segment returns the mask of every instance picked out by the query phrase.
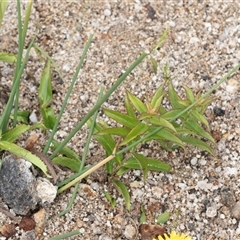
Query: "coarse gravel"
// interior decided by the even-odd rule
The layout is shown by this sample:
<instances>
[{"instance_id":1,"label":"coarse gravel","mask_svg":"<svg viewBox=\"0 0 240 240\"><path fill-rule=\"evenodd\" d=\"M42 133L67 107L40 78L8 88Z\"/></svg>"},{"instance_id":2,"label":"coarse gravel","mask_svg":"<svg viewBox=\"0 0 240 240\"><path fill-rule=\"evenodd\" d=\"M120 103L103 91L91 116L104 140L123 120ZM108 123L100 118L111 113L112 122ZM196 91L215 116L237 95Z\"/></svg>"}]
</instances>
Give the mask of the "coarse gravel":
<instances>
[{"instance_id":1,"label":"coarse gravel","mask_svg":"<svg viewBox=\"0 0 240 240\"><path fill-rule=\"evenodd\" d=\"M58 111L60 107L90 33L94 33L94 39L63 117L57 139L62 140L93 106L97 99L101 85L107 89L115 82L117 78L142 52L151 50L165 29L169 29L169 35L164 45L153 55L159 65L157 74L155 74L149 61L145 60L136 68L104 105L104 107L122 111L124 98L126 89L139 97L150 96L162 82L164 64L168 63L174 86L180 93L185 84L196 93L200 91L205 92L240 61L240 1L186 1L147 1L143 0L115 1L38 1L34 1L27 41L30 41L34 34L36 24L40 24L41 28L36 43L53 58L62 75L53 72L54 108ZM214 93L215 98L206 112L216 144L214 148L216 156L211 156L191 147L187 148L185 152L175 151L168 153L151 144L145 146L142 151L146 156L161 159L172 165L173 170L170 174L150 172L146 181L142 181L141 171L130 171L122 179L130 189L132 207L131 211L127 211L123 200L104 176L104 171L93 174L82 183L71 211L62 217L56 215L66 208L71 196L73 189L60 194L52 205L46 207L47 218L42 240L80 228L81 234L68 239L114 240L119 239L139 239L138 230L141 205L146 209L147 223L154 224L156 217L165 211L170 211L170 219L165 225L168 229L189 234L193 240L240 240L240 191L239 168L240 154L240 75L238 71L217 89ZM44 64L33 51L22 80L20 106L39 116L37 97L37 88ZM9 1L9 6L0 31L0 51L17 52L16 1ZM10 88L14 66L0 62L1 87L5 90L1 94L0 103L2 107ZM73 139L70 145L81 157L87 135L87 130L85 126ZM95 163L104 158L104 151L93 141L88 158L88 163ZM107 189L117 200L117 207L112 209L104 194ZM18 229L17 234L9 239L35 239ZM0 213L2 224L11 221ZM22 1L25 10L27 1ZM1 240L6 238L0 236Z\"/></svg>"}]
</instances>

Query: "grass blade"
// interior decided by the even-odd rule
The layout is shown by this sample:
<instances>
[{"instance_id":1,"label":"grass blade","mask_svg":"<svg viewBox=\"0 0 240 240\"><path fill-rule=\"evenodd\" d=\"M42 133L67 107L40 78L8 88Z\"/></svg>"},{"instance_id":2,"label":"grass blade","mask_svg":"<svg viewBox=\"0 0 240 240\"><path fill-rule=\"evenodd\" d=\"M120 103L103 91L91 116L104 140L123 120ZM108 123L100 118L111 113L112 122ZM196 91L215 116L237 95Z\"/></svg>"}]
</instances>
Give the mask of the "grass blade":
<instances>
[{"instance_id":1,"label":"grass blade","mask_svg":"<svg viewBox=\"0 0 240 240\"><path fill-rule=\"evenodd\" d=\"M126 186L120 181L119 180L115 180L114 182L113 180L113 184L114 184L116 188L123 197L125 201L126 207L126 208L129 212L131 207L130 199L130 195Z\"/></svg>"}]
</instances>

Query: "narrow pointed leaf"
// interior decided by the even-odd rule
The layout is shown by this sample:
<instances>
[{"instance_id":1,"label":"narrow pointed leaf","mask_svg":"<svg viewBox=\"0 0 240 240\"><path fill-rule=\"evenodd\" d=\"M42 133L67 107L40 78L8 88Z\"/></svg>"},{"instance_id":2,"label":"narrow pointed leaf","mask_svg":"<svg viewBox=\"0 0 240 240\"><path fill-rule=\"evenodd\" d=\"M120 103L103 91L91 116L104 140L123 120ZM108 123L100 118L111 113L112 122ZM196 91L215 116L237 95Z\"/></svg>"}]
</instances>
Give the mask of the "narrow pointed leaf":
<instances>
[{"instance_id":1,"label":"narrow pointed leaf","mask_svg":"<svg viewBox=\"0 0 240 240\"><path fill-rule=\"evenodd\" d=\"M187 106L191 105L191 101L189 100L178 100L177 102L182 105L186 107L189 107Z\"/></svg>"},{"instance_id":2,"label":"narrow pointed leaf","mask_svg":"<svg viewBox=\"0 0 240 240\"><path fill-rule=\"evenodd\" d=\"M66 146L62 148L59 152L61 154L67 157L68 158L74 159L78 161L80 161L80 159L78 155L70 148ZM52 143L51 148L54 150L61 144L55 140L53 140Z\"/></svg>"},{"instance_id":3,"label":"narrow pointed leaf","mask_svg":"<svg viewBox=\"0 0 240 240\"><path fill-rule=\"evenodd\" d=\"M108 156L112 154L116 144L112 136L108 135L103 135L103 136L95 134L94 137L98 142L102 145L106 152L107 157ZM123 158L123 154L119 154L121 155L117 155L114 159L109 162L110 165L112 161L115 160L119 163L121 162ZM95 133L102 131L103 128L99 125L100 124L95 123L94 132ZM89 120L87 123L89 127L90 125L92 120Z\"/></svg>"},{"instance_id":4,"label":"narrow pointed leaf","mask_svg":"<svg viewBox=\"0 0 240 240\"><path fill-rule=\"evenodd\" d=\"M151 118L150 121L151 123L155 125L162 126L165 128L169 128L171 130L176 133L176 130L172 124L168 121L161 117L155 116Z\"/></svg>"},{"instance_id":5,"label":"narrow pointed leaf","mask_svg":"<svg viewBox=\"0 0 240 240\"><path fill-rule=\"evenodd\" d=\"M135 127L136 125L140 123L138 120L133 117L130 116L122 113L119 113L119 112L107 109L105 109L103 110L105 114L109 117L113 119L124 126L131 128Z\"/></svg>"},{"instance_id":6,"label":"narrow pointed leaf","mask_svg":"<svg viewBox=\"0 0 240 240\"><path fill-rule=\"evenodd\" d=\"M31 126L22 124L20 125L19 125L12 129L8 131L4 134L2 136L2 140L4 141L13 142L18 138L24 133L30 129L30 127Z\"/></svg>"},{"instance_id":7,"label":"narrow pointed leaf","mask_svg":"<svg viewBox=\"0 0 240 240\"><path fill-rule=\"evenodd\" d=\"M214 153L211 147L207 146L209 145L207 144L203 141L192 137L181 137L181 139L182 141L195 146L203 150L208 152L213 155L214 155Z\"/></svg>"},{"instance_id":8,"label":"narrow pointed leaf","mask_svg":"<svg viewBox=\"0 0 240 240\"><path fill-rule=\"evenodd\" d=\"M126 95L125 100L125 105L127 112L128 115L132 117L136 118L136 115L132 106L130 103L129 99Z\"/></svg>"},{"instance_id":9,"label":"narrow pointed leaf","mask_svg":"<svg viewBox=\"0 0 240 240\"><path fill-rule=\"evenodd\" d=\"M147 166L148 170L153 171L160 171L169 172L171 170L171 166L168 164L162 161L150 158L146 158L148 166L147 164ZM133 169L141 169L141 167L139 163L136 159L135 157L130 157L123 165L124 168Z\"/></svg>"},{"instance_id":10,"label":"narrow pointed leaf","mask_svg":"<svg viewBox=\"0 0 240 240\"><path fill-rule=\"evenodd\" d=\"M0 0L0 27L4 16L4 14L7 8L8 2L8 0Z\"/></svg>"},{"instance_id":11,"label":"narrow pointed leaf","mask_svg":"<svg viewBox=\"0 0 240 240\"><path fill-rule=\"evenodd\" d=\"M189 129L193 131L195 133L211 141L211 142L215 142L215 141L211 135L205 131L204 130L197 122L190 119L188 121L184 122L184 126Z\"/></svg>"},{"instance_id":12,"label":"narrow pointed leaf","mask_svg":"<svg viewBox=\"0 0 240 240\"><path fill-rule=\"evenodd\" d=\"M54 125L55 125L56 119L53 109L50 107L46 107L48 108L42 108L41 111L43 119L43 122L45 126L49 129L53 129Z\"/></svg>"},{"instance_id":13,"label":"narrow pointed leaf","mask_svg":"<svg viewBox=\"0 0 240 240\"><path fill-rule=\"evenodd\" d=\"M4 134L2 136L2 140L4 141L13 142L18 138L24 133L30 130L36 129L39 128L45 129L44 125L41 123L37 123L33 125L32 126L23 124L18 125L14 128L8 131Z\"/></svg>"},{"instance_id":14,"label":"narrow pointed leaf","mask_svg":"<svg viewBox=\"0 0 240 240\"><path fill-rule=\"evenodd\" d=\"M105 191L104 192L105 196L110 203L112 208L114 208L116 205L116 199L111 196L109 192Z\"/></svg>"},{"instance_id":15,"label":"narrow pointed leaf","mask_svg":"<svg viewBox=\"0 0 240 240\"><path fill-rule=\"evenodd\" d=\"M185 86L184 87L186 93L187 99L191 101L191 103L195 101L195 99L194 95L192 91L189 87Z\"/></svg>"},{"instance_id":16,"label":"narrow pointed leaf","mask_svg":"<svg viewBox=\"0 0 240 240\"><path fill-rule=\"evenodd\" d=\"M101 131L96 134L98 135L115 135L125 137L129 134L130 130L130 128L118 127L114 128L108 128L104 129Z\"/></svg>"},{"instance_id":17,"label":"narrow pointed leaf","mask_svg":"<svg viewBox=\"0 0 240 240\"><path fill-rule=\"evenodd\" d=\"M120 144L120 146L126 145L128 143L141 135L145 132L147 131L148 127L146 124L140 123L134 127L129 133L126 137Z\"/></svg>"},{"instance_id":18,"label":"narrow pointed leaf","mask_svg":"<svg viewBox=\"0 0 240 240\"><path fill-rule=\"evenodd\" d=\"M126 207L126 209L130 211L131 204L130 201L130 195L127 188L121 181L117 180L116 180L114 181L113 182L113 183L118 191L123 197L125 201Z\"/></svg>"},{"instance_id":19,"label":"narrow pointed leaf","mask_svg":"<svg viewBox=\"0 0 240 240\"><path fill-rule=\"evenodd\" d=\"M163 91L163 89L164 85L161 85L157 90L154 95L151 101L151 105L153 108L157 108L160 104L161 100L160 102L159 99L162 100L163 96L165 95Z\"/></svg>"},{"instance_id":20,"label":"narrow pointed leaf","mask_svg":"<svg viewBox=\"0 0 240 240\"><path fill-rule=\"evenodd\" d=\"M72 170L73 171L78 172L80 167L81 162L75 159L64 157L54 157L52 161L53 163L61 166L66 167Z\"/></svg>"},{"instance_id":21,"label":"narrow pointed leaf","mask_svg":"<svg viewBox=\"0 0 240 240\"><path fill-rule=\"evenodd\" d=\"M182 109L185 107L177 101L181 100L177 94L172 84L173 83L170 83L168 88L169 90L169 98L170 102L174 109Z\"/></svg>"},{"instance_id":22,"label":"narrow pointed leaf","mask_svg":"<svg viewBox=\"0 0 240 240\"><path fill-rule=\"evenodd\" d=\"M169 212L165 212L163 213L157 217L156 222L158 224L164 224L169 220L170 214Z\"/></svg>"},{"instance_id":23,"label":"narrow pointed leaf","mask_svg":"<svg viewBox=\"0 0 240 240\"><path fill-rule=\"evenodd\" d=\"M169 141L177 144L183 148L184 148L183 142L179 139L180 138L176 136L171 132L166 129L161 129L159 132L151 136L150 139L162 139L167 140Z\"/></svg>"},{"instance_id":24,"label":"narrow pointed leaf","mask_svg":"<svg viewBox=\"0 0 240 240\"><path fill-rule=\"evenodd\" d=\"M161 115L161 117L167 120L169 120L173 118L181 112L182 112L182 109L175 109L173 110L167 111L167 112ZM185 114L180 117L187 116L188 116L188 113Z\"/></svg>"},{"instance_id":25,"label":"narrow pointed leaf","mask_svg":"<svg viewBox=\"0 0 240 240\"><path fill-rule=\"evenodd\" d=\"M51 77L51 71L50 67L51 63L49 59L48 59L41 76L40 85L38 95L40 101L41 107L42 108L46 108L51 103L52 99L52 94Z\"/></svg>"},{"instance_id":26,"label":"narrow pointed leaf","mask_svg":"<svg viewBox=\"0 0 240 240\"><path fill-rule=\"evenodd\" d=\"M44 174L49 177L51 177L47 174L47 170L46 166L40 158L33 154L29 151L25 149L20 147L17 145L16 144L5 141L0 141L0 149L2 149L8 151L13 154L21 158L25 159L29 161L36 166L41 169Z\"/></svg>"},{"instance_id":27,"label":"narrow pointed leaf","mask_svg":"<svg viewBox=\"0 0 240 240\"><path fill-rule=\"evenodd\" d=\"M127 97L128 95L129 100L137 110L140 113L146 112L147 111L147 107L146 106L140 99L129 92L127 92Z\"/></svg>"},{"instance_id":28,"label":"narrow pointed leaf","mask_svg":"<svg viewBox=\"0 0 240 240\"><path fill-rule=\"evenodd\" d=\"M209 124L206 118L201 114L197 111L196 110L192 110L191 113L196 119L196 120L201 122L207 127L208 131L210 131Z\"/></svg>"},{"instance_id":29,"label":"narrow pointed leaf","mask_svg":"<svg viewBox=\"0 0 240 240\"><path fill-rule=\"evenodd\" d=\"M156 60L151 56L150 55L150 60L152 64L153 68L155 74L157 74L157 68L158 66Z\"/></svg>"},{"instance_id":30,"label":"narrow pointed leaf","mask_svg":"<svg viewBox=\"0 0 240 240\"><path fill-rule=\"evenodd\" d=\"M148 167L147 158L141 154L133 153L135 154L133 154L136 159L139 163L139 165L140 165L143 172L143 175L144 181L146 180L148 172Z\"/></svg>"},{"instance_id":31,"label":"narrow pointed leaf","mask_svg":"<svg viewBox=\"0 0 240 240\"><path fill-rule=\"evenodd\" d=\"M145 222L147 222L147 218L145 212L145 210L143 206L141 206L141 213L139 221L140 223L141 224Z\"/></svg>"}]
</instances>

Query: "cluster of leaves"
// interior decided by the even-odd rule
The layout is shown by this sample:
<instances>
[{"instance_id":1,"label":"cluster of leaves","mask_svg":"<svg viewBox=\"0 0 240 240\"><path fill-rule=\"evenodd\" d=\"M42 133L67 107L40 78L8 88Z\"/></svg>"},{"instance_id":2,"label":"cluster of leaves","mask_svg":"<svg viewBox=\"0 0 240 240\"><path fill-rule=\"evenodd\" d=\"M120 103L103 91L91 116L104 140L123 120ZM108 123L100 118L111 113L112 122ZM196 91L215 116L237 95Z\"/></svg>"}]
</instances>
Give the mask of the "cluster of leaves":
<instances>
[{"instance_id":1,"label":"cluster of leaves","mask_svg":"<svg viewBox=\"0 0 240 240\"><path fill-rule=\"evenodd\" d=\"M184 100L179 96L174 88L169 76L166 64L165 71L165 81L157 90L151 99L144 102L128 91L125 98L125 104L126 112L124 113L107 109L103 109L104 114L116 122L116 126L112 127L108 125L103 121L95 125L95 137L104 148L108 157L112 154L116 145L120 148L126 146L130 147L130 154L116 154L116 157L106 164L106 170L112 179L114 184L124 197L128 209L130 209L130 197L126 187L123 182L115 178L121 176L128 171L132 169L141 169L143 173L143 180L147 178L148 171L162 171L167 172L171 170L171 166L160 160L146 157L141 153L139 153L139 145L152 141L156 141L162 149L169 151L180 147L184 149L186 144L193 145L213 155L213 151L208 142L214 143L214 140L209 133L209 125L204 113L206 109L212 100L212 97L206 97L188 111L184 111L202 96L200 94L194 95L192 91L186 86L184 86L185 94ZM113 200L107 193L107 197L113 204ZM134 143L139 142L139 144Z\"/></svg>"}]
</instances>

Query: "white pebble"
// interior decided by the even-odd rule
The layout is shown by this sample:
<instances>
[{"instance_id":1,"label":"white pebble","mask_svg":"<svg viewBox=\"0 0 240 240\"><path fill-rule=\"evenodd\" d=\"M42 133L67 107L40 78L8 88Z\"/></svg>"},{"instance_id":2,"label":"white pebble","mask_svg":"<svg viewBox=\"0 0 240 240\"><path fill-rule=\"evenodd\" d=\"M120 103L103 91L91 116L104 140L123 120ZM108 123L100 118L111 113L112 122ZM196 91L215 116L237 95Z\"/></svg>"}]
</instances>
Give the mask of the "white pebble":
<instances>
[{"instance_id":1,"label":"white pebble","mask_svg":"<svg viewBox=\"0 0 240 240\"><path fill-rule=\"evenodd\" d=\"M196 165L198 160L195 156L194 158L191 159L191 163L192 165Z\"/></svg>"},{"instance_id":2,"label":"white pebble","mask_svg":"<svg viewBox=\"0 0 240 240\"><path fill-rule=\"evenodd\" d=\"M206 211L206 216L210 218L212 218L216 216L217 216L217 209L216 208L212 206L213 207L208 207Z\"/></svg>"},{"instance_id":3,"label":"white pebble","mask_svg":"<svg viewBox=\"0 0 240 240\"><path fill-rule=\"evenodd\" d=\"M35 113L36 112L32 112L29 117L29 120L33 123L37 123L38 121L37 117Z\"/></svg>"},{"instance_id":4,"label":"white pebble","mask_svg":"<svg viewBox=\"0 0 240 240\"><path fill-rule=\"evenodd\" d=\"M111 10L109 9L105 9L104 11L104 15L107 16L111 16Z\"/></svg>"}]
</instances>

